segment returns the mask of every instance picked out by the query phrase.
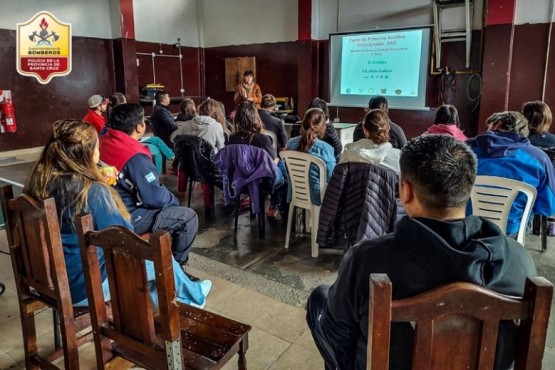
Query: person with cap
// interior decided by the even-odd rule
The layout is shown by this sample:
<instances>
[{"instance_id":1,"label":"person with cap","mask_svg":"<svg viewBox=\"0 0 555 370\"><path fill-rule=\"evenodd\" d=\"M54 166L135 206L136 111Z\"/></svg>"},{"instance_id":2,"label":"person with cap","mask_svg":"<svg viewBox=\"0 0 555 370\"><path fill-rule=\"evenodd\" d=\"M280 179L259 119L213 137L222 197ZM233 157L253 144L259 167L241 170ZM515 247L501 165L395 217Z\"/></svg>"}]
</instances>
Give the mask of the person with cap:
<instances>
[{"instance_id":1,"label":"person with cap","mask_svg":"<svg viewBox=\"0 0 555 370\"><path fill-rule=\"evenodd\" d=\"M89 123L94 126L96 130L99 135L103 134L104 129L106 121L103 115L106 112L109 101L109 99L105 98L101 95L95 94L88 99L88 103L89 109L83 120Z\"/></svg>"}]
</instances>

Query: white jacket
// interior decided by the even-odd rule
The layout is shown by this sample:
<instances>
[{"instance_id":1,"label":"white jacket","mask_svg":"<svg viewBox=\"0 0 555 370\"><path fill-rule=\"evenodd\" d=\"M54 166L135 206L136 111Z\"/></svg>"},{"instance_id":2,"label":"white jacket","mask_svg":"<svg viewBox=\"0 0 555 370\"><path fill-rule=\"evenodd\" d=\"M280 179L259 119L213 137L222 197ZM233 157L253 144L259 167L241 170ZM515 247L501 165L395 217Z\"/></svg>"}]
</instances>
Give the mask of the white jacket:
<instances>
[{"instance_id":1,"label":"white jacket","mask_svg":"<svg viewBox=\"0 0 555 370\"><path fill-rule=\"evenodd\" d=\"M398 174L400 173L400 167L399 163L400 157L400 150L395 148L388 142L379 145L370 139L363 139L346 145L340 159L340 163L351 162L356 162L369 163L375 165L380 165L392 169Z\"/></svg>"}]
</instances>

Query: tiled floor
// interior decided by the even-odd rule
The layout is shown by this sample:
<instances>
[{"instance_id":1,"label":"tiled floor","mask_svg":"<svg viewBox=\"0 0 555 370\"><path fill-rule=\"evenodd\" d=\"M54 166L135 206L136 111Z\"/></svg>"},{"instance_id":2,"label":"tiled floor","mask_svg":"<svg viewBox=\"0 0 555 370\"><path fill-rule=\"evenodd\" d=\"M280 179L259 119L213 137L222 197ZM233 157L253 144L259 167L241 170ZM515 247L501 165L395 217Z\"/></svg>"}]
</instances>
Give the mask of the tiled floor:
<instances>
[{"instance_id":1,"label":"tiled floor","mask_svg":"<svg viewBox=\"0 0 555 370\"><path fill-rule=\"evenodd\" d=\"M291 306L233 283L191 268L190 272L199 277L212 279L214 287L208 298L206 309L249 324L254 327L249 336L249 348L247 353L248 369L296 369L301 363L303 369L323 369L323 363L318 354L305 321L305 312L303 308ZM0 253L0 281L6 283L6 291L0 298L0 369L24 369L21 329L17 303L17 294L14 287L10 257ZM46 310L37 315L37 333L39 337L39 348L48 348L53 346L52 316L50 310ZM81 369L94 369L96 365L94 359L94 346L88 343L80 351ZM232 359L223 369L237 369L236 359ZM1 231L0 245L5 246L5 232Z\"/></svg>"}]
</instances>

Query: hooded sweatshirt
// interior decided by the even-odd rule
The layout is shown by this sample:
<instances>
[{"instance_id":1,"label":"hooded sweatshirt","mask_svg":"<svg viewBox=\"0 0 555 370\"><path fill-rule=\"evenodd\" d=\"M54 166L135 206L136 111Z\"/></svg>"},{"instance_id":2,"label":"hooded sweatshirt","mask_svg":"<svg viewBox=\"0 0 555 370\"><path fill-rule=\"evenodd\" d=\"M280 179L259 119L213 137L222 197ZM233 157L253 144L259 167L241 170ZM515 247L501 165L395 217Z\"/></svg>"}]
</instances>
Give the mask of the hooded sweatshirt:
<instances>
[{"instance_id":1,"label":"hooded sweatshirt","mask_svg":"<svg viewBox=\"0 0 555 370\"><path fill-rule=\"evenodd\" d=\"M549 216L555 213L555 174L554 167L548 156L541 150L533 146L527 138L519 134L510 132L489 131L467 141L478 158L478 167L477 174L509 178L527 183L537 189L537 196L532 211L538 214ZM516 198L510 211L506 233L512 234L517 232L527 198L521 193Z\"/></svg>"},{"instance_id":2,"label":"hooded sweatshirt","mask_svg":"<svg viewBox=\"0 0 555 370\"><path fill-rule=\"evenodd\" d=\"M225 139L222 125L210 116L200 116L200 115L192 118L191 120L183 122L177 122L177 129L171 134L170 139L174 144L176 136L181 135L190 135L202 138L210 143L214 148L215 153L225 145Z\"/></svg>"},{"instance_id":3,"label":"hooded sweatshirt","mask_svg":"<svg viewBox=\"0 0 555 370\"><path fill-rule=\"evenodd\" d=\"M392 283L392 298L395 300L414 296L445 284L460 281L474 283L503 294L522 296L526 276L536 276L534 264L527 251L513 239L508 238L490 221L474 216L459 220L445 221L423 218L413 218L406 216L397 223L395 232L373 240L365 240L349 249L341 264L336 282L330 287L326 306L321 317L321 329L339 359L343 359L342 369L366 369L366 359L368 332L369 286L369 274L374 273L386 273ZM393 323L391 333L390 370L411 369L413 336L412 325L405 323ZM500 326L495 370L508 369L514 358L515 334L516 326L511 322L503 322Z\"/></svg>"},{"instance_id":4,"label":"hooded sweatshirt","mask_svg":"<svg viewBox=\"0 0 555 370\"><path fill-rule=\"evenodd\" d=\"M431 134L436 134L449 135L454 137L460 141L466 141L468 138L464 134L460 128L453 124L449 125L445 124L434 124L428 128L424 135Z\"/></svg>"},{"instance_id":5,"label":"hooded sweatshirt","mask_svg":"<svg viewBox=\"0 0 555 370\"><path fill-rule=\"evenodd\" d=\"M380 165L392 169L399 175L400 170L399 164L400 156L400 150L393 147L391 143L376 144L372 139L362 139L360 140L346 145L340 159L340 163L352 162L367 163L374 165Z\"/></svg>"}]
</instances>

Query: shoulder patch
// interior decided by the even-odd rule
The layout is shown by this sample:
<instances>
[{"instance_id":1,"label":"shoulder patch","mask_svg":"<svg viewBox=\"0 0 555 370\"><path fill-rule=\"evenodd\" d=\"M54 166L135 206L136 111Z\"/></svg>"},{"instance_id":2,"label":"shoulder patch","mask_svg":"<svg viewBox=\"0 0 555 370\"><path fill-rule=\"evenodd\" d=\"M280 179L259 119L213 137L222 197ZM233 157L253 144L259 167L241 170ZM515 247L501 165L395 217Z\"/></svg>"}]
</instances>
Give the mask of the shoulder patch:
<instances>
[{"instance_id":1,"label":"shoulder patch","mask_svg":"<svg viewBox=\"0 0 555 370\"><path fill-rule=\"evenodd\" d=\"M145 174L145 179L150 183L156 180L156 177L153 172L151 172L146 175Z\"/></svg>"}]
</instances>

